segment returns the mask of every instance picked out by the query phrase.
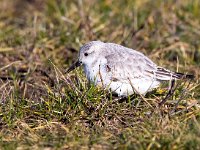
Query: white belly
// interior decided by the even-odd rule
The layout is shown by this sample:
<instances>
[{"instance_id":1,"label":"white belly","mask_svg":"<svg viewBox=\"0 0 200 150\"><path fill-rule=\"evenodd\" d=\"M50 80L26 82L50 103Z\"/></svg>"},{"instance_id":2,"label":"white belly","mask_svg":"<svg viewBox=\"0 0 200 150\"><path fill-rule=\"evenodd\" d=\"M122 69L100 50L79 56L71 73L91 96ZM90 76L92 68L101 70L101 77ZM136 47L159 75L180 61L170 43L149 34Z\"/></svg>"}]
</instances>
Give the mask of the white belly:
<instances>
[{"instance_id":1,"label":"white belly","mask_svg":"<svg viewBox=\"0 0 200 150\"><path fill-rule=\"evenodd\" d=\"M112 91L118 94L118 96L126 96L136 93L136 94L140 94L144 95L149 91L150 91L159 86L160 82L156 81L149 81L140 79L140 80L138 79L134 81L133 80L130 84L126 83L116 82L111 82L111 84L107 86L109 86L111 90Z\"/></svg>"},{"instance_id":2,"label":"white belly","mask_svg":"<svg viewBox=\"0 0 200 150\"><path fill-rule=\"evenodd\" d=\"M160 82L152 79L150 78L147 79L141 78L132 79L131 82L127 79L128 80L124 83L123 83L119 81L111 81L112 75L111 71L109 74L105 69L105 66L100 66L102 67L97 66L89 67L85 66L84 69L87 79L92 82L96 85L100 86L105 89L109 89L113 92L117 93L119 97L120 96L127 96L135 93L138 94L138 93L144 95L149 91L159 86Z\"/></svg>"}]
</instances>

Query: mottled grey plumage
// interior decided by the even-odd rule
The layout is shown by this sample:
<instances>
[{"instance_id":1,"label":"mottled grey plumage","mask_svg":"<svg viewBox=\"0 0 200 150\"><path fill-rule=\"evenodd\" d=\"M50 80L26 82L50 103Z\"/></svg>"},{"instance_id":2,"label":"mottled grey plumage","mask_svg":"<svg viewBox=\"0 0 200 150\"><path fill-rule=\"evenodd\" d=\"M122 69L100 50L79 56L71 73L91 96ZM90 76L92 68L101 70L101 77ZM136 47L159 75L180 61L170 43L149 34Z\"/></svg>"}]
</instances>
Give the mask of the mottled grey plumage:
<instances>
[{"instance_id":1,"label":"mottled grey plumage","mask_svg":"<svg viewBox=\"0 0 200 150\"><path fill-rule=\"evenodd\" d=\"M99 41L92 41L82 46L79 53L79 57L77 62L68 69L68 73L69 72L81 64L83 64L85 73L88 79L93 82L97 85L102 87L111 89L111 91L115 92L120 96L126 96L132 94L136 92L140 94L146 94L146 92L150 91L155 88L159 86L160 82L168 80L186 78L193 78L193 75L186 75L179 73L173 72L164 68L158 66L147 57L141 53L137 51L117 44L111 43L106 43Z\"/></svg>"}]
</instances>

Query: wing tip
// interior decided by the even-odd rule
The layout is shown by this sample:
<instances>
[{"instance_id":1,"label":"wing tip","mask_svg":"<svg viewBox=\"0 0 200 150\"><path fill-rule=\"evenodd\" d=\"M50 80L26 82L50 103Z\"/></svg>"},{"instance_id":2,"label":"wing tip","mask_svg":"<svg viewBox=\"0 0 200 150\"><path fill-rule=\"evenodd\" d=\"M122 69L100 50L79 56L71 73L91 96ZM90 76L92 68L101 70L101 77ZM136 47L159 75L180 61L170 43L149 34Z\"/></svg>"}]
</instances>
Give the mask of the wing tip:
<instances>
[{"instance_id":1,"label":"wing tip","mask_svg":"<svg viewBox=\"0 0 200 150\"><path fill-rule=\"evenodd\" d=\"M192 79L192 80L196 77L194 75L190 74L186 74L175 72L175 77L178 79Z\"/></svg>"}]
</instances>

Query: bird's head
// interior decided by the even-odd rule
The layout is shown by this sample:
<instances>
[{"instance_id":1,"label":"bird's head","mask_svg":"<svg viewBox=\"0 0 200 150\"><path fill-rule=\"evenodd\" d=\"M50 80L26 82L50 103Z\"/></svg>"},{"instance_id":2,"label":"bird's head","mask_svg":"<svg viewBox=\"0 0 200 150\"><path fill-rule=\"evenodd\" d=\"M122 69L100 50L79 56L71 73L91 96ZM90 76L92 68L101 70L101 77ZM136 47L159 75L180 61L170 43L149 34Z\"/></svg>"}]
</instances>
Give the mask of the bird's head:
<instances>
[{"instance_id":1,"label":"bird's head","mask_svg":"<svg viewBox=\"0 0 200 150\"><path fill-rule=\"evenodd\" d=\"M104 43L100 41L92 41L90 42L85 44L80 48L78 60L73 64L71 65L67 71L67 73L68 73L78 67L83 64L84 65L88 65L90 64L101 55L100 53L100 49L101 49Z\"/></svg>"}]
</instances>

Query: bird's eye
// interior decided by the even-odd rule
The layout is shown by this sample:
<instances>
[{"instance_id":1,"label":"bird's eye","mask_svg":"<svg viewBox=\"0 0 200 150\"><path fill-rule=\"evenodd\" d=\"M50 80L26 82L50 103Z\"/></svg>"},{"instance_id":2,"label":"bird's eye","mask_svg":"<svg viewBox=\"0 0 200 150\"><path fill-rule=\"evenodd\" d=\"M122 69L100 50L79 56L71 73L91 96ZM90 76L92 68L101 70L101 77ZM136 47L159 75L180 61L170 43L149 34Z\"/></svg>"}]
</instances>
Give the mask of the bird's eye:
<instances>
[{"instance_id":1,"label":"bird's eye","mask_svg":"<svg viewBox=\"0 0 200 150\"><path fill-rule=\"evenodd\" d=\"M84 53L84 56L88 56L88 53Z\"/></svg>"}]
</instances>

